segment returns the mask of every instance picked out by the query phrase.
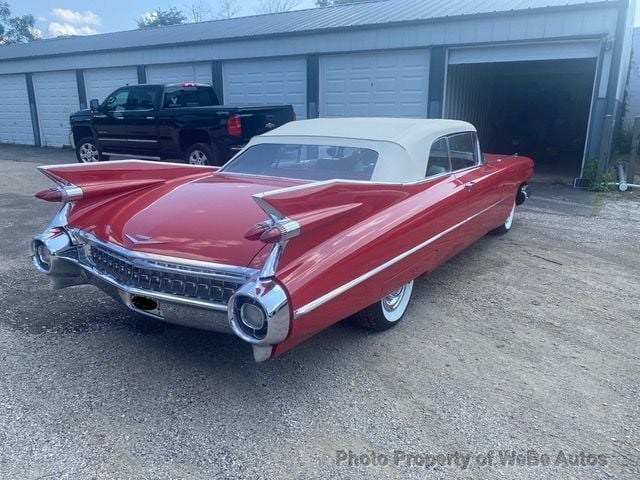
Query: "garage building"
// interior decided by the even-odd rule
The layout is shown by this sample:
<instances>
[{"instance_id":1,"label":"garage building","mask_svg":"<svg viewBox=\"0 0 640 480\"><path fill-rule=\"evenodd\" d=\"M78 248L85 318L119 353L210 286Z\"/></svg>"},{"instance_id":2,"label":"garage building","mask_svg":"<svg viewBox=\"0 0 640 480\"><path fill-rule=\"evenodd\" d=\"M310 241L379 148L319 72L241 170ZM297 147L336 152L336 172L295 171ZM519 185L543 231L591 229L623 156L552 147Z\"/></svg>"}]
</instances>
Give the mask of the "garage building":
<instances>
[{"instance_id":1,"label":"garage building","mask_svg":"<svg viewBox=\"0 0 640 480\"><path fill-rule=\"evenodd\" d=\"M442 2L438 0L387 0L150 29L49 40L0 47L0 90L4 93L0 108L0 142L55 146L68 144L68 114L87 106L89 98L102 99L118 86L140 83L199 82L211 83L226 104L291 103L299 118L343 116L387 116L464 119L475 123L486 151L534 156L540 172L579 177L586 161L603 157L620 117L631 48L635 0L496 0L480 2Z\"/></svg>"}]
</instances>

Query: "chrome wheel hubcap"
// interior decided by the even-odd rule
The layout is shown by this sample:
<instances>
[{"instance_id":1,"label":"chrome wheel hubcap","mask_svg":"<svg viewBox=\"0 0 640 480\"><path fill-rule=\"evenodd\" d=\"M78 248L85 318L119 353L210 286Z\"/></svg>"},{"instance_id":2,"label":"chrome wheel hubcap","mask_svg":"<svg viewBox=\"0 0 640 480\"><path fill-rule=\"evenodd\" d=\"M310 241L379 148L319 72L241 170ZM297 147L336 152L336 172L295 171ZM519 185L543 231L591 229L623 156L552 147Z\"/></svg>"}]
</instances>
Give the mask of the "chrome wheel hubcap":
<instances>
[{"instance_id":1,"label":"chrome wheel hubcap","mask_svg":"<svg viewBox=\"0 0 640 480\"><path fill-rule=\"evenodd\" d=\"M400 305L406 290L406 284L399 289L391 293L385 297L382 301L382 305L384 309L388 312L392 312L396 310Z\"/></svg>"},{"instance_id":2,"label":"chrome wheel hubcap","mask_svg":"<svg viewBox=\"0 0 640 480\"><path fill-rule=\"evenodd\" d=\"M189 163L193 165L206 165L207 163L207 158L205 153L199 150L195 150L190 154L189 159Z\"/></svg>"},{"instance_id":3,"label":"chrome wheel hubcap","mask_svg":"<svg viewBox=\"0 0 640 480\"><path fill-rule=\"evenodd\" d=\"M90 143L85 143L80 146L79 151L79 155L82 162L86 163L93 162L97 162L99 158L98 150L97 150L96 146Z\"/></svg>"}]
</instances>

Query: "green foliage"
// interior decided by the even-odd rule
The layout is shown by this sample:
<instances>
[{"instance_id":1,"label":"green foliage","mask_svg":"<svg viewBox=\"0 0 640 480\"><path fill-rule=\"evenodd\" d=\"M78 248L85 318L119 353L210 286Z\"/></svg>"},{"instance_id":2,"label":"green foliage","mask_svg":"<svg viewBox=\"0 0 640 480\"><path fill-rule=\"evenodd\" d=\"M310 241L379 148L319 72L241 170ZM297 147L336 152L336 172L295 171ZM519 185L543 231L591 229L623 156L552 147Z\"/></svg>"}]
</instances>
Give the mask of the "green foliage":
<instances>
[{"instance_id":1,"label":"green foliage","mask_svg":"<svg viewBox=\"0 0 640 480\"><path fill-rule=\"evenodd\" d=\"M583 177L589 181L589 185L588 190L596 192L606 192L614 190L614 186L608 184L616 182L615 174L610 170L603 172L602 182L597 182L598 159L593 159L586 163L583 173Z\"/></svg>"},{"instance_id":2,"label":"green foliage","mask_svg":"<svg viewBox=\"0 0 640 480\"><path fill-rule=\"evenodd\" d=\"M614 148L616 153L623 154L627 154L631 153L632 137L633 135L632 130L621 125L616 133L614 141Z\"/></svg>"},{"instance_id":3,"label":"green foliage","mask_svg":"<svg viewBox=\"0 0 640 480\"><path fill-rule=\"evenodd\" d=\"M40 35L35 26L36 20L34 16L29 14L20 16L12 16L11 9L7 1L0 1L0 44L7 44L26 43L40 38Z\"/></svg>"},{"instance_id":4,"label":"green foliage","mask_svg":"<svg viewBox=\"0 0 640 480\"><path fill-rule=\"evenodd\" d=\"M188 19L183 12L175 7L170 7L166 10L162 10L159 6L156 10L147 14L141 19L137 20L138 28L143 29L171 25L182 24Z\"/></svg>"}]
</instances>

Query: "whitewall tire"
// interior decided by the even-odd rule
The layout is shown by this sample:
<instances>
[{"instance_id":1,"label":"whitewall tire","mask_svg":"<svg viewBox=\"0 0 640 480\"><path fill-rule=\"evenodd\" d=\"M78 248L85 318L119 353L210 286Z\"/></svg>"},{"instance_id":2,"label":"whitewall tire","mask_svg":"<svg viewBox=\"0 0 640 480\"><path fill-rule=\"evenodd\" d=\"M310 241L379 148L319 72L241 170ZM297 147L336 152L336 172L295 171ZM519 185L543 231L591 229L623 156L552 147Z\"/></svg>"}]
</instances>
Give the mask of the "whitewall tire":
<instances>
[{"instance_id":1,"label":"whitewall tire","mask_svg":"<svg viewBox=\"0 0 640 480\"><path fill-rule=\"evenodd\" d=\"M491 233L498 235L503 235L509 232L512 227L515 214L515 209L516 205L515 200L509 214L506 219L504 223L494 230L493 229Z\"/></svg>"},{"instance_id":2,"label":"whitewall tire","mask_svg":"<svg viewBox=\"0 0 640 480\"><path fill-rule=\"evenodd\" d=\"M408 308L411 298L414 282L413 280L395 291L388 294L381 300L359 312L353 317L357 324L365 328L376 331L384 331L393 327L401 321Z\"/></svg>"}]
</instances>

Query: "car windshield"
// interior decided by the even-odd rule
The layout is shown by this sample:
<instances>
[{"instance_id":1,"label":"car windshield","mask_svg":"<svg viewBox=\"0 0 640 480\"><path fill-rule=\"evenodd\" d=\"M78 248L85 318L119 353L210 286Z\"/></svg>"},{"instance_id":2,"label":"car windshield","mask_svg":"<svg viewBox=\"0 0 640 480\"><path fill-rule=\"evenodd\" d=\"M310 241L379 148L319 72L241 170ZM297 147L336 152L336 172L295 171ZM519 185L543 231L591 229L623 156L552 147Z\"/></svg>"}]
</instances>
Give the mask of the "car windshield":
<instances>
[{"instance_id":1,"label":"car windshield","mask_svg":"<svg viewBox=\"0 0 640 480\"><path fill-rule=\"evenodd\" d=\"M344 146L336 146L301 144L286 144L266 143L252 146L237 156L221 170L227 173L238 173L289 178L318 181L334 179L359 180L370 181L378 159L378 152L367 148Z\"/></svg>"}]
</instances>

